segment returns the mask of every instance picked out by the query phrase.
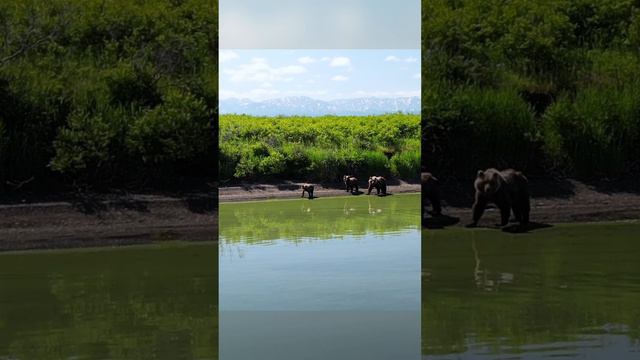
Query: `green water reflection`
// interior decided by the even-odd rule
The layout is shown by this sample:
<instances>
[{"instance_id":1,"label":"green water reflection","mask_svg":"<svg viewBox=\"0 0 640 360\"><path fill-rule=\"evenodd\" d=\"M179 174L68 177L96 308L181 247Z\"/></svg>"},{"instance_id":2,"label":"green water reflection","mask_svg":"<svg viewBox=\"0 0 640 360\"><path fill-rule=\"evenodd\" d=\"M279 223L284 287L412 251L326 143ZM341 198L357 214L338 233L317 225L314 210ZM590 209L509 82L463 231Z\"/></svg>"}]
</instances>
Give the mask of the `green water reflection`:
<instances>
[{"instance_id":1,"label":"green water reflection","mask_svg":"<svg viewBox=\"0 0 640 360\"><path fill-rule=\"evenodd\" d=\"M217 359L218 344L217 283L217 244L195 244L174 243L168 244L107 249L10 253L0 255L0 359Z\"/></svg>"},{"instance_id":2,"label":"green water reflection","mask_svg":"<svg viewBox=\"0 0 640 360\"><path fill-rule=\"evenodd\" d=\"M427 359L495 359L504 356L509 358L576 357L591 359L605 358L640 359L640 222L607 224L561 225L527 234L509 234L491 230L448 229L443 231L424 230L422 244L422 337L423 357Z\"/></svg>"},{"instance_id":3,"label":"green water reflection","mask_svg":"<svg viewBox=\"0 0 640 360\"><path fill-rule=\"evenodd\" d=\"M412 360L420 358L420 194L408 194L382 197L364 195L329 198L283 200L225 204L220 205L220 359L225 360L357 360Z\"/></svg>"},{"instance_id":4,"label":"green water reflection","mask_svg":"<svg viewBox=\"0 0 640 360\"><path fill-rule=\"evenodd\" d=\"M328 198L251 202L222 204L220 212L220 238L224 243L243 242L262 242L276 240L300 241L302 239L333 239L345 236L395 232L415 228L419 222L420 196L413 194L401 194L386 197L366 196L351 196Z\"/></svg>"}]
</instances>

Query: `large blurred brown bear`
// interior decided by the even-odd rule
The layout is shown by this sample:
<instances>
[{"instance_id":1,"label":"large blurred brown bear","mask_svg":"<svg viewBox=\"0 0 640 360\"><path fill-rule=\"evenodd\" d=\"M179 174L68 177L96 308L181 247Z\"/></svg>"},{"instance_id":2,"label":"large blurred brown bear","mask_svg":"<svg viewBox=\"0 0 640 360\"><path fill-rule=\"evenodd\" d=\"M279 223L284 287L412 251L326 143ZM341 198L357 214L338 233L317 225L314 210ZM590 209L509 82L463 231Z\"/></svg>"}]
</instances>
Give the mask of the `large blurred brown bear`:
<instances>
[{"instance_id":1,"label":"large blurred brown bear","mask_svg":"<svg viewBox=\"0 0 640 360\"><path fill-rule=\"evenodd\" d=\"M343 177L343 181L346 187L346 192L358 193L359 190L358 185L358 180L356 177L349 175L344 175Z\"/></svg>"},{"instance_id":2,"label":"large blurred brown bear","mask_svg":"<svg viewBox=\"0 0 640 360\"><path fill-rule=\"evenodd\" d=\"M314 185L306 183L308 184L302 184L302 193L301 197L304 197L305 191L308 193L308 197L309 199L313 199Z\"/></svg>"},{"instance_id":3,"label":"large blurred brown bear","mask_svg":"<svg viewBox=\"0 0 640 360\"><path fill-rule=\"evenodd\" d=\"M370 195L371 192L374 187L376 190L376 194L378 195L382 192L383 196L387 194L387 183L385 178L381 176L371 176L368 181L368 191L367 195Z\"/></svg>"},{"instance_id":4,"label":"large blurred brown bear","mask_svg":"<svg viewBox=\"0 0 640 360\"><path fill-rule=\"evenodd\" d=\"M501 226L507 226L512 209L516 219L521 225L525 225L529 223L530 203L528 185L528 180L521 172L511 169L500 171L493 168L485 170L479 170L474 185L476 192L475 197L475 201L472 208L473 214L473 222L467 226L473 227L476 226L486 207L489 202L493 202L500 209L501 215Z\"/></svg>"},{"instance_id":5,"label":"large blurred brown bear","mask_svg":"<svg viewBox=\"0 0 640 360\"><path fill-rule=\"evenodd\" d=\"M421 188L423 207L427 199L430 203L432 208L431 215L436 216L441 215L441 209L440 192L439 188L438 179L430 173L424 171L421 175L421 179L422 189Z\"/></svg>"}]
</instances>

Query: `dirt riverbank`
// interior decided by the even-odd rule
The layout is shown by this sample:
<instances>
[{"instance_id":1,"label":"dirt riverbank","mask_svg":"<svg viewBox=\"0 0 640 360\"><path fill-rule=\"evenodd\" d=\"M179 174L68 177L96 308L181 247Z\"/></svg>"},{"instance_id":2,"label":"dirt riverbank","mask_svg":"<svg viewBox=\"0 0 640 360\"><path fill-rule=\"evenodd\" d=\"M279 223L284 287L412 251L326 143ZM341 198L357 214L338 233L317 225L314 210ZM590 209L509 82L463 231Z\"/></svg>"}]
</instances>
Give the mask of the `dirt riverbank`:
<instances>
[{"instance_id":1,"label":"dirt riverbank","mask_svg":"<svg viewBox=\"0 0 640 360\"><path fill-rule=\"evenodd\" d=\"M203 241L216 241L218 231L217 196L213 193L179 196L141 195L102 195L83 198L73 197L56 201L15 203L0 205L0 251L17 250L67 248L137 244L174 240Z\"/></svg>"},{"instance_id":2,"label":"dirt riverbank","mask_svg":"<svg viewBox=\"0 0 640 360\"><path fill-rule=\"evenodd\" d=\"M531 203L531 219L533 227L546 226L555 223L612 221L625 220L640 220L640 182L636 183L632 181L602 181L590 183L569 179L556 180L546 179L530 179ZM451 182L443 188L444 204L443 211L444 217L433 219L427 215L424 224L435 228L452 225L461 226L469 224L472 218L471 209L473 202L473 185ZM492 206L484 214L479 225L483 227L494 227L499 222L500 214L499 210Z\"/></svg>"},{"instance_id":3,"label":"dirt riverbank","mask_svg":"<svg viewBox=\"0 0 640 360\"><path fill-rule=\"evenodd\" d=\"M224 186L219 189L219 198L220 202L248 201L274 199L300 198L302 193L301 187L301 183L289 182L274 184L243 184L231 186ZM345 189L342 184L336 183L334 184L315 184L314 197L316 198L351 195ZM394 181L388 185L387 194L412 193L420 192L420 184L401 181ZM355 196L367 195L367 187L361 188ZM375 189L374 189L371 196L375 195Z\"/></svg>"}]
</instances>

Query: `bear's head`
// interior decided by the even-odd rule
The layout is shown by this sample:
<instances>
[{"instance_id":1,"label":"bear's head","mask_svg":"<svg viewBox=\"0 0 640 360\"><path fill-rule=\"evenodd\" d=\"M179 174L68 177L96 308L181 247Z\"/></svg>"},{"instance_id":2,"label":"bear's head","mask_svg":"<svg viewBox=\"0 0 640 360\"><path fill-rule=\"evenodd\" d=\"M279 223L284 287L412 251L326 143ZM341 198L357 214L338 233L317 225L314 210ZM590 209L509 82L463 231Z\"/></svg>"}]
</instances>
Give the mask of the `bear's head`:
<instances>
[{"instance_id":1,"label":"bear's head","mask_svg":"<svg viewBox=\"0 0 640 360\"><path fill-rule=\"evenodd\" d=\"M476 177L475 186L476 190L484 194L488 195L492 195L496 193L500 188L502 184L502 179L498 171L492 169L486 170L488 171L479 170Z\"/></svg>"}]
</instances>

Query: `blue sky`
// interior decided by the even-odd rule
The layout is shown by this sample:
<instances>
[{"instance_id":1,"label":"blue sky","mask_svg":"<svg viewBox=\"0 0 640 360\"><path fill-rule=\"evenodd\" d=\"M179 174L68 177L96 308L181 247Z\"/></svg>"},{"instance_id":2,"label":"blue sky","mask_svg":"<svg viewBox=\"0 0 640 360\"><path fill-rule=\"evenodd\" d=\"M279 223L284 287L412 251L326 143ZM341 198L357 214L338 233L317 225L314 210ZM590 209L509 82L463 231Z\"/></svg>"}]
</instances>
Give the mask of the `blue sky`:
<instances>
[{"instance_id":1,"label":"blue sky","mask_svg":"<svg viewBox=\"0 0 640 360\"><path fill-rule=\"evenodd\" d=\"M420 48L421 31L421 0L219 0L219 22L220 48L227 49L252 48L341 49L389 49L393 48L416 49Z\"/></svg>"},{"instance_id":2,"label":"blue sky","mask_svg":"<svg viewBox=\"0 0 640 360\"><path fill-rule=\"evenodd\" d=\"M228 49L220 51L220 61L219 82L221 99L234 98L246 98L257 101L290 96L306 96L322 100L327 100L375 96L380 97L397 97L420 96L420 50L395 49L377 50L343 50L339 49L327 50L283 50L265 49L257 50Z\"/></svg>"}]
</instances>

